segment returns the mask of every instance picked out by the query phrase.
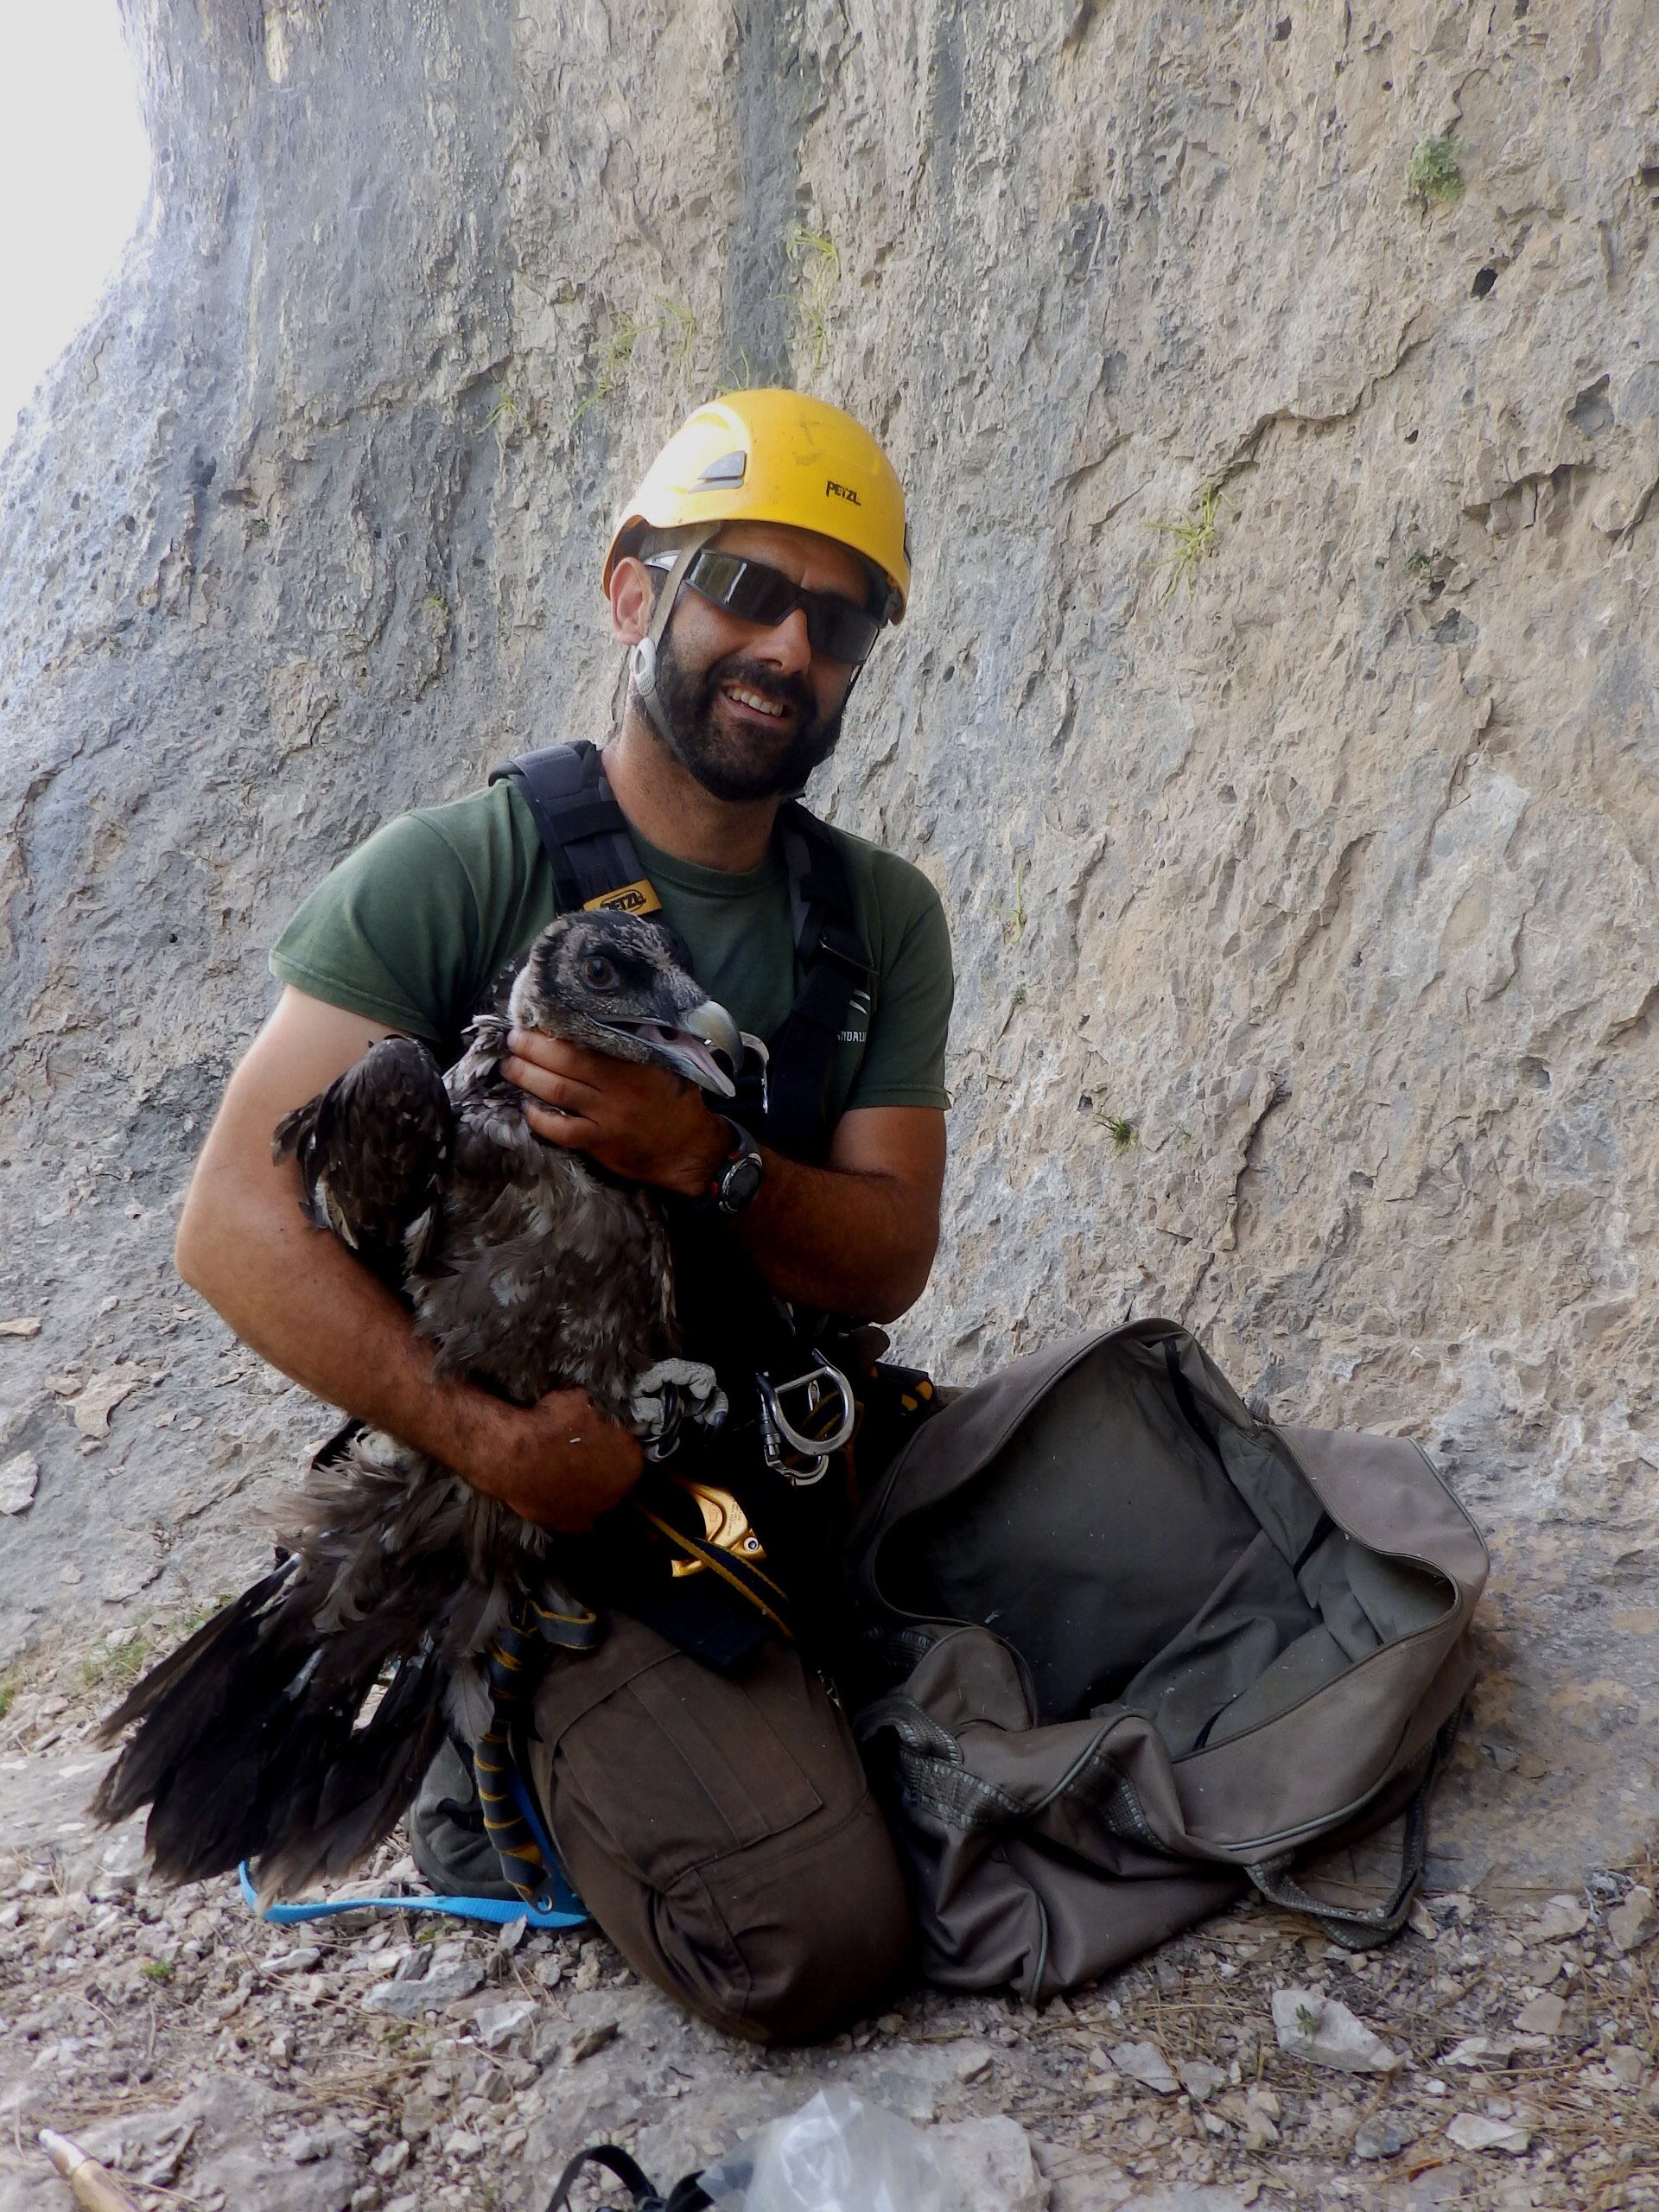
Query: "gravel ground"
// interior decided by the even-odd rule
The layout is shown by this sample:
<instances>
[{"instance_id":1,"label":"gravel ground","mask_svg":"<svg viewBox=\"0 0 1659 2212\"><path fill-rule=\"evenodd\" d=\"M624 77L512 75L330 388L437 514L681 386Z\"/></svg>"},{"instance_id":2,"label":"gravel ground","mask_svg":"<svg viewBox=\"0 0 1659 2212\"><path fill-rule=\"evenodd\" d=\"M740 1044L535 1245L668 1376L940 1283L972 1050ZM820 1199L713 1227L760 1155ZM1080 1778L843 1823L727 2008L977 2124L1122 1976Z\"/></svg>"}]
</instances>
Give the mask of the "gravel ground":
<instances>
[{"instance_id":1,"label":"gravel ground","mask_svg":"<svg viewBox=\"0 0 1659 2212\"><path fill-rule=\"evenodd\" d=\"M660 1999L597 1935L472 1930L408 1913L281 1929L260 1923L225 1885L168 1893L144 1880L136 1833L92 1831L83 1809L103 1760L85 1737L138 1657L122 1643L84 1656L37 1654L0 1724L0 1774L11 1845L0 1866L0 2212L48 2212L71 2201L34 2145L40 2126L57 2127L122 2172L147 2212L423 2212L489 2207L540 2212L563 2157L591 2139L622 2140L664 2183L837 2082L925 2126L964 2212L1216 2212L1296 2206L1659 2207L1659 2047L1652 1866L1596 1876L1579 1894L1499 1906L1458 1891L1429 1897L1397 1945L1370 1956L1343 1954L1287 1914L1243 1904L1095 1988L1045 2008L918 1990L823 2050L774 2054L731 2044ZM369 1873L376 1885L412 1879L410 1863L390 1846Z\"/></svg>"}]
</instances>

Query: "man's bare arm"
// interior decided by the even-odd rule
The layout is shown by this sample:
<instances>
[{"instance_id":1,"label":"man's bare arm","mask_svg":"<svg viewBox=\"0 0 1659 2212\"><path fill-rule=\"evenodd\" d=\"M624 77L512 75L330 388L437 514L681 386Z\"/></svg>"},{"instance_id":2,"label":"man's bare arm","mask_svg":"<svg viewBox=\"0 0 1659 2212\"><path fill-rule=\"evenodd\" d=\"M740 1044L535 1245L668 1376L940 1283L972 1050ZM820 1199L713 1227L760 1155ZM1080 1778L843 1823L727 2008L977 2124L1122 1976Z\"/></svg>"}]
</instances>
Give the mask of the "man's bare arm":
<instances>
[{"instance_id":1,"label":"man's bare arm","mask_svg":"<svg viewBox=\"0 0 1659 2212\"><path fill-rule=\"evenodd\" d=\"M810 1167L762 1147L765 1172L760 1193L735 1223L738 1237L776 1294L803 1305L879 1323L896 1319L925 1289L937 1248L946 1150L944 1113L924 1108L871 1108L844 1113L836 1128L825 1168Z\"/></svg>"},{"instance_id":2,"label":"man's bare arm","mask_svg":"<svg viewBox=\"0 0 1659 2212\"><path fill-rule=\"evenodd\" d=\"M626 1493L641 1468L638 1443L596 1412L582 1392L557 1391L527 1410L512 1407L460 1377L433 1378L431 1351L416 1338L409 1315L391 1294L333 1237L313 1228L301 1212L302 1182L294 1161L271 1162L271 1130L283 1114L324 1089L387 1029L289 988L235 1072L197 1164L178 1230L175 1254L181 1275L217 1309L242 1340L310 1391L441 1459L478 1488L550 1526L579 1530Z\"/></svg>"},{"instance_id":3,"label":"man's bare arm","mask_svg":"<svg viewBox=\"0 0 1659 2212\"><path fill-rule=\"evenodd\" d=\"M763 1147L766 1173L760 1194L734 1228L772 1288L798 1303L877 1322L895 1319L921 1294L937 1249L945 1154L944 1115L925 1108L873 1108L847 1112L837 1125L825 1168L808 1167ZM728 1128L697 1090L662 1069L608 1058L569 1043L515 1031L503 1071L530 1095L525 1114L531 1128L548 1141L585 1151L614 1173L690 1197L706 1189L731 1145Z\"/></svg>"}]
</instances>

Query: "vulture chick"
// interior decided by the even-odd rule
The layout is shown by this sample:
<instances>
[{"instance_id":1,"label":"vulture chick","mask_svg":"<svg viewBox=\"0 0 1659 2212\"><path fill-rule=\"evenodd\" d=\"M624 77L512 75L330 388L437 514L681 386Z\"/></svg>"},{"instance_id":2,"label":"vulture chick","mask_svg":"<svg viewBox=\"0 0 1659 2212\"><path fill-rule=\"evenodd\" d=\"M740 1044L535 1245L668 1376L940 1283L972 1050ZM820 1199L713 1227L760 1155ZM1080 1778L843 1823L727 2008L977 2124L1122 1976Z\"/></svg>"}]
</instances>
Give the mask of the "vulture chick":
<instances>
[{"instance_id":1,"label":"vulture chick","mask_svg":"<svg viewBox=\"0 0 1659 2212\"><path fill-rule=\"evenodd\" d=\"M277 1125L273 1153L298 1160L309 1218L343 1240L410 1304L439 1371L461 1370L518 1404L573 1386L660 1453L681 1414L715 1426L725 1412L710 1370L678 1359L670 1247L657 1198L533 1134L500 1067L512 1026L564 1038L617 1058L662 1065L725 1097L742 1049L735 1025L688 974L677 941L661 925L600 910L562 915L537 938L446 1076L423 1046L402 1036L380 1040L328 1089ZM112 1823L149 1804L146 1843L157 1872L172 1880L199 1879L252 1860L265 1897L344 1873L386 1835L412 1797L448 1722L476 1747L493 1725L487 1649L526 1599L560 1609L549 1559L556 1541L411 1446L371 1428L315 1468L278 1526L288 1555L142 1680L99 1732L105 1741L137 1728L98 1791L93 1813Z\"/></svg>"}]
</instances>

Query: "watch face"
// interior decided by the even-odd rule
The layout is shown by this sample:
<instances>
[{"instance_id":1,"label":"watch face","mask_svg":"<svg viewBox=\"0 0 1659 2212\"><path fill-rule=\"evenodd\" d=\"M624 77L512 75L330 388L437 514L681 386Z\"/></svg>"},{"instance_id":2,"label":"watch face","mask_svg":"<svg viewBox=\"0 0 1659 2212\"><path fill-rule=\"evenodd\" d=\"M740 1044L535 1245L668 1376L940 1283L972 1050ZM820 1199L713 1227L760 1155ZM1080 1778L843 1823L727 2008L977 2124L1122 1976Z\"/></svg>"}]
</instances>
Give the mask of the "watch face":
<instances>
[{"instance_id":1,"label":"watch face","mask_svg":"<svg viewBox=\"0 0 1659 2212\"><path fill-rule=\"evenodd\" d=\"M753 1154L746 1154L729 1166L721 1182L721 1205L728 1211L736 1211L751 1202L759 1191L764 1167L760 1157Z\"/></svg>"}]
</instances>

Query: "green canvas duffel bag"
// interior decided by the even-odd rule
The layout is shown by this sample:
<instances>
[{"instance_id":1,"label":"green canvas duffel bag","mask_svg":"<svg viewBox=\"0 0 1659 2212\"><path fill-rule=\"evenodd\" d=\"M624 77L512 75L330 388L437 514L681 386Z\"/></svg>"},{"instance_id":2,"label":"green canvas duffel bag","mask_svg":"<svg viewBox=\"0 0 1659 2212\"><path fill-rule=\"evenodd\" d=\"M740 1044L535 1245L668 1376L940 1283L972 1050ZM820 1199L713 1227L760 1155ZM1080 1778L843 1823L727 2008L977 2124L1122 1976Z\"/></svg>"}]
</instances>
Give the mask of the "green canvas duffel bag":
<instances>
[{"instance_id":1,"label":"green canvas duffel bag","mask_svg":"<svg viewBox=\"0 0 1659 2212\"><path fill-rule=\"evenodd\" d=\"M851 1544L877 1669L857 1719L909 1868L928 1977L948 1987L1012 1986L1034 2001L1097 1977L1252 1885L1273 1901L1316 1914L1332 1938L1357 1948L1388 1940L1404 1923L1424 1854L1426 1795L1473 1678L1469 1627L1488 1569L1483 1538L1416 1445L1398 1438L1274 1425L1253 1414L1186 1331L1150 1319L1028 1356L950 1402L915 1433L862 1510ZM1317 1898L1296 1879L1297 1862L1398 1815L1403 1815L1402 1866L1393 1895L1371 1907Z\"/></svg>"}]
</instances>

